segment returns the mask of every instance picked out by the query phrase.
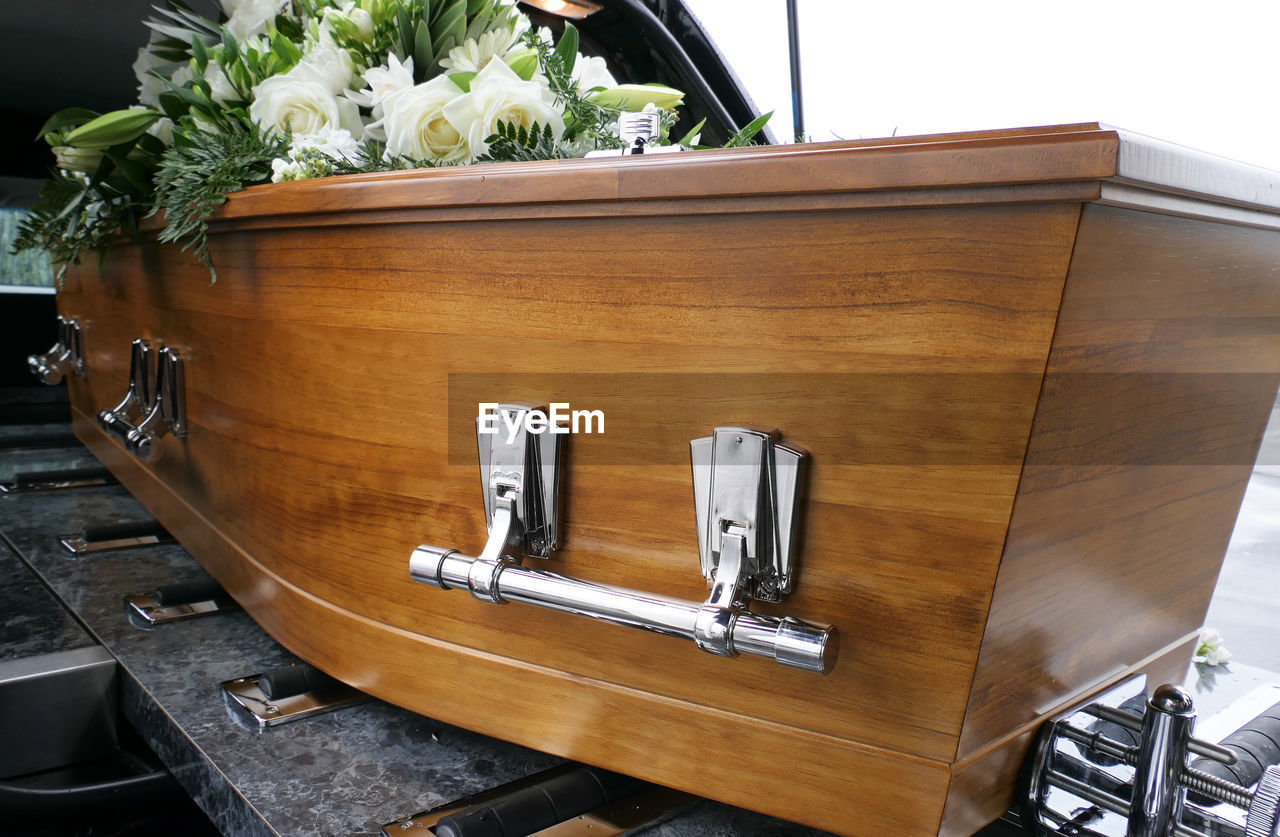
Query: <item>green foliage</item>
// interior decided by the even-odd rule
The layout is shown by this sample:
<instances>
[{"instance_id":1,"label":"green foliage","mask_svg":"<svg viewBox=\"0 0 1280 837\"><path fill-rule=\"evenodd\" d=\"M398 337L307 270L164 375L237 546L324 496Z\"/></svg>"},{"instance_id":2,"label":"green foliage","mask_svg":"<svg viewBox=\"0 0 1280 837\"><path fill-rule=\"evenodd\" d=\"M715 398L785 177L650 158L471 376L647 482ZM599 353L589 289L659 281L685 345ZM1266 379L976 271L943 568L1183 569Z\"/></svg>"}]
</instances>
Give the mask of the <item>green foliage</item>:
<instances>
[{"instance_id":1,"label":"green foliage","mask_svg":"<svg viewBox=\"0 0 1280 837\"><path fill-rule=\"evenodd\" d=\"M440 74L443 69L440 62L447 57L449 51L469 38L477 39L487 31L513 25L518 13L513 5L506 5L500 0L405 0L394 12L388 11L386 23L376 23L374 42L370 50L372 56L384 56L389 52L395 53L399 59L413 58L415 83L423 83ZM352 45L339 39L339 44L348 48Z\"/></svg>"},{"instance_id":2,"label":"green foliage","mask_svg":"<svg viewBox=\"0 0 1280 837\"><path fill-rule=\"evenodd\" d=\"M216 282L217 274L208 250L208 218L219 205L225 203L227 194L241 190L246 186L270 180L273 159L287 156L290 137L266 136L248 122L229 121L225 131L208 132L190 128L181 131L181 141L165 152L156 176L157 185L153 213L165 212L167 225L158 237L161 242L180 242L184 250L191 250L210 271L211 277Z\"/></svg>"},{"instance_id":3,"label":"green foliage","mask_svg":"<svg viewBox=\"0 0 1280 837\"><path fill-rule=\"evenodd\" d=\"M723 147L728 148L745 146L754 144L754 139L765 126L773 115L773 110L758 117L730 137Z\"/></svg>"},{"instance_id":4,"label":"green foliage","mask_svg":"<svg viewBox=\"0 0 1280 837\"><path fill-rule=\"evenodd\" d=\"M485 139L489 147L487 154L478 158L476 162L507 162L561 159L566 156L556 141L550 126L539 126L536 122L529 128L499 121L496 126L496 133Z\"/></svg>"},{"instance_id":5,"label":"green foliage","mask_svg":"<svg viewBox=\"0 0 1280 837\"><path fill-rule=\"evenodd\" d=\"M588 101L581 96L572 75L572 61L566 67L566 59L539 37L535 31L525 32L524 40L527 46L536 51L550 89L564 109L567 139L586 139L597 149L622 148L623 142L611 129L616 113ZM578 37L576 29L571 23L566 23L562 41L568 38L576 42Z\"/></svg>"},{"instance_id":6,"label":"green foliage","mask_svg":"<svg viewBox=\"0 0 1280 837\"><path fill-rule=\"evenodd\" d=\"M11 252L15 255L25 250L45 249L57 267L56 279L60 284L69 266L80 263L89 252L104 253L123 227L132 228L136 212L142 207L125 194L117 193L112 198L106 188L92 188L90 178L58 172L42 185L39 202L21 222Z\"/></svg>"}]
</instances>

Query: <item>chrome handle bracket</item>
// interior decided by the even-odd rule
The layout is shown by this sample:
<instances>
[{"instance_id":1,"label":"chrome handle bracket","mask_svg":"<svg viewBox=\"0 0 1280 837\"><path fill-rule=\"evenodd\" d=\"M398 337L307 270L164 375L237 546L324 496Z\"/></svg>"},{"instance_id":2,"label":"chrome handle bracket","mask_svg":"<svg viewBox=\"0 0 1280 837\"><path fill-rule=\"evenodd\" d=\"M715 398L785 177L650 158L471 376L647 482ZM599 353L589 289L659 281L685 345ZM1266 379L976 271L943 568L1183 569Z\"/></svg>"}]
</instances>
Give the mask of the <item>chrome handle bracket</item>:
<instances>
[{"instance_id":1,"label":"chrome handle bracket","mask_svg":"<svg viewBox=\"0 0 1280 837\"><path fill-rule=\"evenodd\" d=\"M520 602L620 625L691 640L708 653L728 657L744 653L771 658L786 666L826 673L835 664L839 641L834 627L750 612L743 601L749 595L777 602L794 582L795 526L804 452L779 444L776 431L720 427L710 439L693 441L695 485L700 507L715 511L699 517L711 595L703 604L574 579L520 565L525 556L545 557L558 543L556 505L559 489L559 442L555 435L527 430L527 405L503 404L477 421L477 433L489 536L481 554L474 558L449 548L420 545L409 559L412 579L444 589L466 588L480 601L498 604ZM505 431L501 437L491 431L499 419Z\"/></svg>"},{"instance_id":2,"label":"chrome handle bracket","mask_svg":"<svg viewBox=\"0 0 1280 837\"><path fill-rule=\"evenodd\" d=\"M144 415L152 408L152 397L151 380L154 354L149 342L141 337L132 341L130 349L130 366L128 387L124 396L114 407L98 412L97 421L101 429L123 441L136 427L135 410L138 416Z\"/></svg>"},{"instance_id":3,"label":"chrome handle bracket","mask_svg":"<svg viewBox=\"0 0 1280 837\"><path fill-rule=\"evenodd\" d=\"M144 338L136 338L131 345L129 384L123 399L113 407L99 412L97 422L104 431L120 440L130 454L144 461L153 461L157 455L156 440L170 434L183 439L186 433L184 366L177 349L163 346L156 352Z\"/></svg>"},{"instance_id":4,"label":"chrome handle bracket","mask_svg":"<svg viewBox=\"0 0 1280 837\"><path fill-rule=\"evenodd\" d=\"M792 590L794 579L794 560L803 473L808 456L807 451L780 443L780 434L774 429L731 426L716 428L711 436L692 440L690 448L701 569L710 589L715 586L722 558L722 546L729 536L742 537L742 551L736 571L737 579L722 579L741 588L742 597L778 603Z\"/></svg>"},{"instance_id":5,"label":"chrome handle bracket","mask_svg":"<svg viewBox=\"0 0 1280 837\"><path fill-rule=\"evenodd\" d=\"M177 350L171 347L161 347L156 364L156 381L153 400L149 411L138 425L129 431L125 437L125 448L134 456L144 461L153 461L157 455L155 441L170 434L178 438L184 438L186 433L185 389L183 361Z\"/></svg>"},{"instance_id":6,"label":"chrome handle bracket","mask_svg":"<svg viewBox=\"0 0 1280 837\"><path fill-rule=\"evenodd\" d=\"M82 378L86 376L87 369L84 356L82 330L80 324L75 320L58 315L57 320L57 341L46 353L28 356L28 366L42 383L52 386L59 384L68 372L73 372Z\"/></svg>"},{"instance_id":7,"label":"chrome handle bracket","mask_svg":"<svg viewBox=\"0 0 1280 837\"><path fill-rule=\"evenodd\" d=\"M714 429L712 436L692 440L690 447L701 569L712 593L699 611L695 626L695 641L702 650L721 656L736 656L733 640L734 624L749 598L778 603L792 588L799 497L806 452L780 443L780 434L774 429L729 426Z\"/></svg>"},{"instance_id":8,"label":"chrome handle bracket","mask_svg":"<svg viewBox=\"0 0 1280 837\"><path fill-rule=\"evenodd\" d=\"M513 542L506 551L517 563L525 556L545 559L559 547L558 510L560 453L562 436L548 426L538 433L531 429L530 416L546 416L545 408L527 403L501 403L488 410L475 422L486 522L491 534L495 531L495 518L504 498L509 507L512 527L505 537Z\"/></svg>"}]
</instances>

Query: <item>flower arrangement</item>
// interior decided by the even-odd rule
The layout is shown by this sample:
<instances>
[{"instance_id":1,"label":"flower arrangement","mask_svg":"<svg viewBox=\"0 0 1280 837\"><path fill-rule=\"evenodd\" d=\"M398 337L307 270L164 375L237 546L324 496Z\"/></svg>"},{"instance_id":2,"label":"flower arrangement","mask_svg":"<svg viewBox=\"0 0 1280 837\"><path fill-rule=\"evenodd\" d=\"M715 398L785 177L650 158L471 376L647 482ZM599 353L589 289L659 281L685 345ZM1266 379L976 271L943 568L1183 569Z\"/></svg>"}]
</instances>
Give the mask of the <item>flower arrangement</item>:
<instances>
[{"instance_id":1,"label":"flower arrangement","mask_svg":"<svg viewBox=\"0 0 1280 837\"><path fill-rule=\"evenodd\" d=\"M208 251L207 220L226 195L252 184L370 171L582 156L596 149L621 148L616 121L624 111L648 110L660 113L660 143L668 143L683 93L660 84L617 84L602 58L580 55L577 30L567 22L557 43L548 29L536 31L511 0L221 0L221 21L203 18L177 0L168 0L147 23L152 35L133 66L140 83L138 105L102 115L78 107L56 113L39 132L53 148L58 166L21 229L14 249L47 248L62 274L90 251L104 252L121 229L132 230L140 217L164 213L159 240L183 243L217 276ZM767 115L745 127L727 145L747 145L763 126ZM696 144L701 122L677 142Z\"/></svg>"}]
</instances>

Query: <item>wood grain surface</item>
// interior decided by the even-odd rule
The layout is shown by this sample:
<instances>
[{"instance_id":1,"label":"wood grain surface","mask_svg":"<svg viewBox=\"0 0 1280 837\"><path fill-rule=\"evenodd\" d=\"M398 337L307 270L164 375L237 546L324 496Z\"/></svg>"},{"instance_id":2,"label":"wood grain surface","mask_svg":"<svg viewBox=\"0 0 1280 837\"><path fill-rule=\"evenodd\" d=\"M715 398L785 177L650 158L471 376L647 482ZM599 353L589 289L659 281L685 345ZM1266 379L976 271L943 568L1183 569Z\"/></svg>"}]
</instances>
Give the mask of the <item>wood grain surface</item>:
<instances>
[{"instance_id":1,"label":"wood grain surface","mask_svg":"<svg viewBox=\"0 0 1280 837\"><path fill-rule=\"evenodd\" d=\"M1199 222L1090 205L1084 210L1029 449L987 623L957 758L966 760L998 739L1032 730L1065 699L1114 675L1117 667L1200 629L1280 381L1280 276L1276 262L1277 232ZM1022 737L990 776L995 787L1009 786L1021 760ZM999 816L1005 800L993 799L984 813Z\"/></svg>"},{"instance_id":2,"label":"wood grain surface","mask_svg":"<svg viewBox=\"0 0 1280 837\"><path fill-rule=\"evenodd\" d=\"M1150 491L1152 536L1135 538L1123 522L1129 463L1108 460L1133 449L1099 434L1083 490L1076 463L1053 458L1080 441L1069 418L1072 372L1149 372L1123 363L1163 346L1163 357L1199 357L1197 372L1273 372L1275 314L1257 314L1252 335L1221 332L1241 315L1188 313L1196 280L1186 279L1183 303L1169 303L1127 249L1114 210L1088 208L1089 234L1077 237L1082 205L1115 170L1116 135L1089 127L703 157L656 165L573 163L334 179L233 195L215 228L216 285L186 255L142 241L112 252L103 273L75 270L59 298L60 311L83 322L90 378L72 383L78 433L274 637L299 655L368 692L445 721L846 834L936 834L952 782L951 765L1035 722L1035 708L1112 669L1128 669L1194 630L1229 532L1250 437L1230 412L1275 395L1273 376L1199 382L1220 404L1211 421L1188 418L1169 445L1178 461L1149 466L1172 475ZM561 574L700 601L707 594L698 567L686 444L722 423L772 424L813 453L796 594L758 610L836 624L844 656L825 678L753 658L719 659L672 639L519 605L497 607L411 582L406 562L419 542L478 552L485 533L470 427L477 400L565 401L607 413L606 433L572 438L567 454L565 548L544 565ZM142 467L87 420L123 394L130 338L177 346L186 360L189 438L162 440L160 461ZM1132 639L1114 642L1090 620L1094 591L1061 565L1093 550L1157 550L1116 575L1130 583L1167 560L1161 525L1206 514L1186 593L1104 591L1105 606L1131 605ZM1175 267L1221 264L1226 248L1251 240L1258 260L1277 251L1274 234L1201 224L1151 234L1185 241ZM795 767L766 797L731 771L689 769L719 756ZM1276 285L1225 266L1199 276L1265 312L1278 295ZM1061 506L1106 523L1090 536ZM1156 405L1187 392L1150 387ZM1212 313L1222 300L1202 290L1198 305Z\"/></svg>"}]
</instances>

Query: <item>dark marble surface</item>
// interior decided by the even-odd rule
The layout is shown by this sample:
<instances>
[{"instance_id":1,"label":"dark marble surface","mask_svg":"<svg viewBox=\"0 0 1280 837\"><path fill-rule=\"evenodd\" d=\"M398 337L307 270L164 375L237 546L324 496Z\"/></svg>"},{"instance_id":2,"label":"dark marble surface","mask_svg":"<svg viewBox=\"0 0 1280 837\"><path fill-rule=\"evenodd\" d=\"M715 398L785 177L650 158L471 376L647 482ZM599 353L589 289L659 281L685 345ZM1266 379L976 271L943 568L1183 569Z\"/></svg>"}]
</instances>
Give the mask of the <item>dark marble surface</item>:
<instances>
[{"instance_id":1,"label":"dark marble surface","mask_svg":"<svg viewBox=\"0 0 1280 837\"><path fill-rule=\"evenodd\" d=\"M93 645L94 641L39 581L24 562L8 548L0 546L0 662L24 658Z\"/></svg>"},{"instance_id":2,"label":"dark marble surface","mask_svg":"<svg viewBox=\"0 0 1280 837\"><path fill-rule=\"evenodd\" d=\"M236 724L222 704L219 682L296 661L241 611L140 630L130 625L123 613L122 596L167 583L207 577L198 563L179 546L156 546L74 558L57 543L57 537L88 525L149 517L122 487L110 486L0 496L0 530L62 601L72 608L124 667L122 702L126 715L215 824L228 835L376 835L382 825L552 766L558 758L491 739L376 701L258 733ZM712 835L816 835L820 832L714 803L704 804L647 832L655 837L700 837ZM83 449L47 452L0 453L0 480L17 470L63 467L94 462ZM24 618L53 602L38 580L29 577L6 602ZM53 619L48 637L53 643L66 640L63 623ZM0 437L18 430L0 427ZM15 557L14 568L26 569Z\"/></svg>"}]
</instances>

